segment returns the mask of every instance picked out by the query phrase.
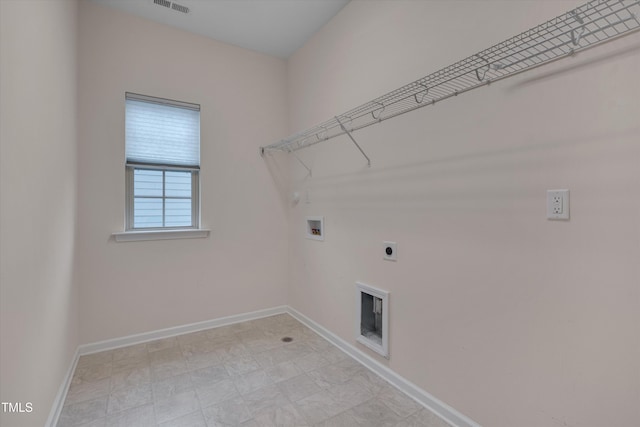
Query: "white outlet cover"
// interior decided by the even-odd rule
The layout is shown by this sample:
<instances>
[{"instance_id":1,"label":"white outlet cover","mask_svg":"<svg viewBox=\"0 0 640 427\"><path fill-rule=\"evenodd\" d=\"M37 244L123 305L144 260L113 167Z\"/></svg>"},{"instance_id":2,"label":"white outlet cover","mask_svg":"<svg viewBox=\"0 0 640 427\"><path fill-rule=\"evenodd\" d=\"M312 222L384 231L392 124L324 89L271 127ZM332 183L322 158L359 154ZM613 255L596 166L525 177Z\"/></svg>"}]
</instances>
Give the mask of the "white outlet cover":
<instances>
[{"instance_id":1,"label":"white outlet cover","mask_svg":"<svg viewBox=\"0 0 640 427\"><path fill-rule=\"evenodd\" d=\"M569 220L569 189L558 189L556 190L547 190L547 219L556 219Z\"/></svg>"},{"instance_id":2,"label":"white outlet cover","mask_svg":"<svg viewBox=\"0 0 640 427\"><path fill-rule=\"evenodd\" d=\"M396 242L384 241L383 244L383 258L386 260L393 261L397 261L397 244Z\"/></svg>"}]
</instances>

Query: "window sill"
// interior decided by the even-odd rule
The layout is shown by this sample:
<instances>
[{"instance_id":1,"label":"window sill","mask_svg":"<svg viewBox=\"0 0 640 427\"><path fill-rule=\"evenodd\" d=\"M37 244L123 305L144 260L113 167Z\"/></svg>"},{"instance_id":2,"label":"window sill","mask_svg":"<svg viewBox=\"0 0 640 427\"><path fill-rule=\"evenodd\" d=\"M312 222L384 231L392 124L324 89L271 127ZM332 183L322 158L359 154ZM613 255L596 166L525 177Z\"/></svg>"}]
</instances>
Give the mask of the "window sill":
<instances>
[{"instance_id":1,"label":"window sill","mask_svg":"<svg viewBox=\"0 0 640 427\"><path fill-rule=\"evenodd\" d=\"M160 230L138 231L130 231L113 233L112 235L116 242L147 241L154 240L182 239L199 238L207 238L210 233L210 229L189 229L185 230Z\"/></svg>"}]
</instances>

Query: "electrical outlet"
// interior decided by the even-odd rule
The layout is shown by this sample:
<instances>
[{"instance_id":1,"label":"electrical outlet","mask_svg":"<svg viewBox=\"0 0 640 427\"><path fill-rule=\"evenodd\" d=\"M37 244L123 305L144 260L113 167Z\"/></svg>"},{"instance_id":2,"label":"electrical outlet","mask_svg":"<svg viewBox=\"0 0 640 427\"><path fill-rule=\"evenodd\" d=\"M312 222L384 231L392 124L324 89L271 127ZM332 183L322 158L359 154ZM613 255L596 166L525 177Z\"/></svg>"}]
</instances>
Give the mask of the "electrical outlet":
<instances>
[{"instance_id":1,"label":"electrical outlet","mask_svg":"<svg viewBox=\"0 0 640 427\"><path fill-rule=\"evenodd\" d=\"M384 249L384 254L383 256L385 260L396 261L397 261L397 243L395 242L384 241L383 243Z\"/></svg>"},{"instance_id":2,"label":"electrical outlet","mask_svg":"<svg viewBox=\"0 0 640 427\"><path fill-rule=\"evenodd\" d=\"M563 197L559 195L554 195L552 198L552 213L555 214L562 214L563 212Z\"/></svg>"},{"instance_id":3,"label":"electrical outlet","mask_svg":"<svg viewBox=\"0 0 640 427\"><path fill-rule=\"evenodd\" d=\"M559 190L547 190L547 219L569 219L569 190L565 189Z\"/></svg>"}]
</instances>

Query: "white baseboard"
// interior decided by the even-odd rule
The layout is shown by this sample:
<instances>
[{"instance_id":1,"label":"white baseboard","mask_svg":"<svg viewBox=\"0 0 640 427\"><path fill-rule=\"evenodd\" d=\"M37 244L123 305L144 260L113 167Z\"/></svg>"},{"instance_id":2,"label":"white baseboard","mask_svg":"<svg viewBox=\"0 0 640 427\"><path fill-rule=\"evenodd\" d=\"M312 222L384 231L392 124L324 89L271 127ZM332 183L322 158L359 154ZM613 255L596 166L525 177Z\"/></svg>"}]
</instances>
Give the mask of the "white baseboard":
<instances>
[{"instance_id":1,"label":"white baseboard","mask_svg":"<svg viewBox=\"0 0 640 427\"><path fill-rule=\"evenodd\" d=\"M266 309L199 322L153 331L87 344L79 345L79 354L84 355L137 344L193 332L257 319L287 312L287 305Z\"/></svg>"},{"instance_id":2,"label":"white baseboard","mask_svg":"<svg viewBox=\"0 0 640 427\"><path fill-rule=\"evenodd\" d=\"M292 316L327 340L385 380L428 409L454 427L481 427L479 424L459 412L445 403L441 401L380 363L363 352L314 321L288 305L287 312Z\"/></svg>"},{"instance_id":3,"label":"white baseboard","mask_svg":"<svg viewBox=\"0 0 640 427\"><path fill-rule=\"evenodd\" d=\"M79 357L79 349L77 349L73 357L72 361L55 398L48 418L45 424L45 427L54 427L56 426L63 407L66 396L72 380Z\"/></svg>"}]
</instances>

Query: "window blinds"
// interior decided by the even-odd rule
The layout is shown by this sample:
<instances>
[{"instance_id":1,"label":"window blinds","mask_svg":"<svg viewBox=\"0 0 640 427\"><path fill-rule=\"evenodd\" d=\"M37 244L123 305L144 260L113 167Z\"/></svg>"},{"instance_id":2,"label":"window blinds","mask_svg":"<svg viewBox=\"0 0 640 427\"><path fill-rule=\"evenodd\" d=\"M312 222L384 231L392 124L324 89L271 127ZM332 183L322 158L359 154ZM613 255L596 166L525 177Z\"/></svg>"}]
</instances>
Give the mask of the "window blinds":
<instances>
[{"instance_id":1,"label":"window blinds","mask_svg":"<svg viewBox=\"0 0 640 427\"><path fill-rule=\"evenodd\" d=\"M128 165L137 164L174 166L179 166L198 169L200 162L200 106L198 105L135 94L126 93L126 159Z\"/></svg>"}]
</instances>

